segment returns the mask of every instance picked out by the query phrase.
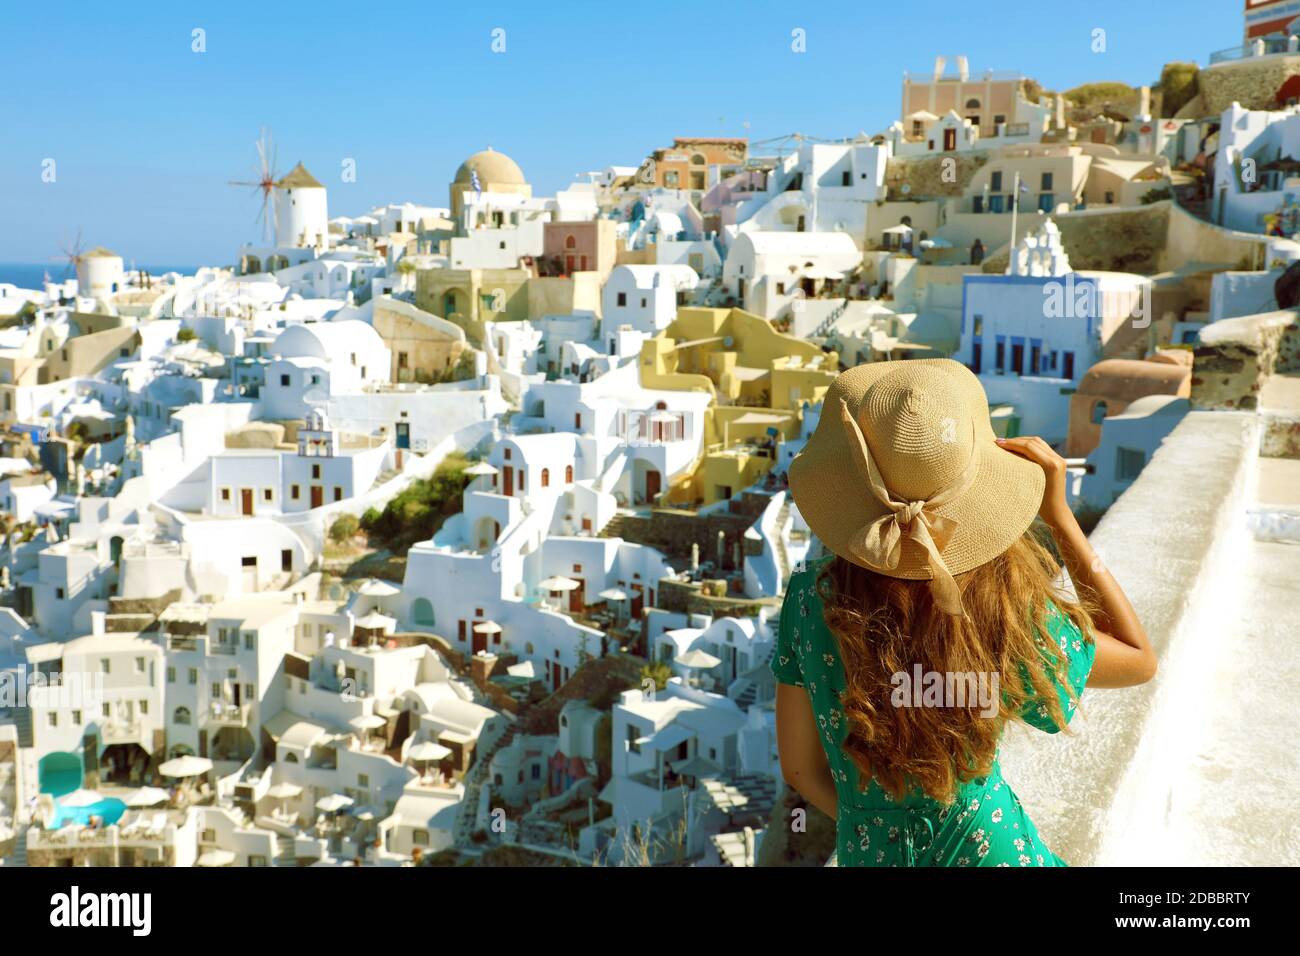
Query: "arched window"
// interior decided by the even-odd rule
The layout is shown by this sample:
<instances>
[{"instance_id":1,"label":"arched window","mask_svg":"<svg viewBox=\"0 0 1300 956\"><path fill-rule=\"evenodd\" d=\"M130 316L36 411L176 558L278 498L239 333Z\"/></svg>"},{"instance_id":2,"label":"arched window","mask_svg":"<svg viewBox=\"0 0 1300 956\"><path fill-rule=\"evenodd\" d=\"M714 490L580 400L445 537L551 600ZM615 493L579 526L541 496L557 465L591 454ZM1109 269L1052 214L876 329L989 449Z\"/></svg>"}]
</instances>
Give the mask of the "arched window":
<instances>
[{"instance_id":1,"label":"arched window","mask_svg":"<svg viewBox=\"0 0 1300 956\"><path fill-rule=\"evenodd\" d=\"M576 248L576 238L572 235L567 235L565 241L565 248L572 249Z\"/></svg>"},{"instance_id":2,"label":"arched window","mask_svg":"<svg viewBox=\"0 0 1300 956\"><path fill-rule=\"evenodd\" d=\"M566 465L565 470L565 483L570 485L573 481L573 469L572 465Z\"/></svg>"},{"instance_id":3,"label":"arched window","mask_svg":"<svg viewBox=\"0 0 1300 956\"><path fill-rule=\"evenodd\" d=\"M284 758L286 763L299 763L299 758L295 753L290 752L286 753Z\"/></svg>"},{"instance_id":4,"label":"arched window","mask_svg":"<svg viewBox=\"0 0 1300 956\"><path fill-rule=\"evenodd\" d=\"M549 469L543 468L541 471L541 487L549 487Z\"/></svg>"},{"instance_id":5,"label":"arched window","mask_svg":"<svg viewBox=\"0 0 1300 956\"><path fill-rule=\"evenodd\" d=\"M189 725L191 722L191 712L187 707L179 706L175 710L173 716L173 723L180 725Z\"/></svg>"},{"instance_id":6,"label":"arched window","mask_svg":"<svg viewBox=\"0 0 1300 956\"><path fill-rule=\"evenodd\" d=\"M977 98L971 98L966 101L966 109L978 109L980 106L980 100Z\"/></svg>"},{"instance_id":7,"label":"arched window","mask_svg":"<svg viewBox=\"0 0 1300 956\"><path fill-rule=\"evenodd\" d=\"M1092 423L1100 425L1107 415L1107 403L1104 401L1099 401L1094 404L1092 411Z\"/></svg>"},{"instance_id":8,"label":"arched window","mask_svg":"<svg viewBox=\"0 0 1300 956\"><path fill-rule=\"evenodd\" d=\"M706 157L701 153L697 152L691 156L690 161L691 165L706 165Z\"/></svg>"}]
</instances>

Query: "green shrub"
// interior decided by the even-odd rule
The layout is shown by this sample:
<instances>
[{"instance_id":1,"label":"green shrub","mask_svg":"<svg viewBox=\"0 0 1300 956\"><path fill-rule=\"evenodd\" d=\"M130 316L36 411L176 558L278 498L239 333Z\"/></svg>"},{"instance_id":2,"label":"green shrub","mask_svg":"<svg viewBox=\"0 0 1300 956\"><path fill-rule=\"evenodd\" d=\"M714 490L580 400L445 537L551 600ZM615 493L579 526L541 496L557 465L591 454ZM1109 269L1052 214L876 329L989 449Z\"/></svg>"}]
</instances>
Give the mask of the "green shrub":
<instances>
[{"instance_id":1,"label":"green shrub","mask_svg":"<svg viewBox=\"0 0 1300 956\"><path fill-rule=\"evenodd\" d=\"M1195 63L1181 62L1168 63L1163 67L1157 88L1162 95L1160 114L1165 117L1172 117L1199 93L1199 68Z\"/></svg>"},{"instance_id":2,"label":"green shrub","mask_svg":"<svg viewBox=\"0 0 1300 956\"><path fill-rule=\"evenodd\" d=\"M330 528L329 535L334 542L340 544L352 538L360 528L360 521L352 514L341 514L334 522Z\"/></svg>"},{"instance_id":3,"label":"green shrub","mask_svg":"<svg viewBox=\"0 0 1300 956\"><path fill-rule=\"evenodd\" d=\"M1150 190L1140 197L1140 204L1147 205L1173 198L1172 188L1168 187L1161 187Z\"/></svg>"},{"instance_id":4,"label":"green shrub","mask_svg":"<svg viewBox=\"0 0 1300 956\"><path fill-rule=\"evenodd\" d=\"M372 510L367 512L362 523L370 535L396 554L405 554L412 544L430 539L448 517L460 511L462 494L470 478L462 473L469 462L462 456L454 453L446 458L429 478L416 480L387 503L382 512L375 515Z\"/></svg>"},{"instance_id":5,"label":"green shrub","mask_svg":"<svg viewBox=\"0 0 1300 956\"><path fill-rule=\"evenodd\" d=\"M179 343L186 343L195 340L197 336L193 329L186 327L182 327L177 331L176 340Z\"/></svg>"}]
</instances>

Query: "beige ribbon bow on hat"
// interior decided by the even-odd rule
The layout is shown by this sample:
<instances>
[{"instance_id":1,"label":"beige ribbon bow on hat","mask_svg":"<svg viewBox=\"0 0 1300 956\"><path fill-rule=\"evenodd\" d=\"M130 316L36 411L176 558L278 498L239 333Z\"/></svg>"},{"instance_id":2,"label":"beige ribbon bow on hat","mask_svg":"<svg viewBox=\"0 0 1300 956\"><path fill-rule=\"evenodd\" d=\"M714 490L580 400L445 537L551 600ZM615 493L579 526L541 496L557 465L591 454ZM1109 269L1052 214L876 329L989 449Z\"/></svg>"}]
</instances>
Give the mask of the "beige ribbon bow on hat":
<instances>
[{"instance_id":1,"label":"beige ribbon bow on hat","mask_svg":"<svg viewBox=\"0 0 1300 956\"><path fill-rule=\"evenodd\" d=\"M942 550L957 527L955 519L937 514L936 510L966 491L974 481L976 470L976 456L972 455L971 461L957 481L923 501L908 502L895 499L886 486L872 458L865 438L846 401L840 398L842 418L854 458L873 495L892 511L869 523L850 535L847 547L850 553L869 566L886 571L896 569L900 561L903 535L909 537L926 552L931 575L930 586L936 604L947 613L959 617L964 616L960 590L942 558Z\"/></svg>"}]
</instances>

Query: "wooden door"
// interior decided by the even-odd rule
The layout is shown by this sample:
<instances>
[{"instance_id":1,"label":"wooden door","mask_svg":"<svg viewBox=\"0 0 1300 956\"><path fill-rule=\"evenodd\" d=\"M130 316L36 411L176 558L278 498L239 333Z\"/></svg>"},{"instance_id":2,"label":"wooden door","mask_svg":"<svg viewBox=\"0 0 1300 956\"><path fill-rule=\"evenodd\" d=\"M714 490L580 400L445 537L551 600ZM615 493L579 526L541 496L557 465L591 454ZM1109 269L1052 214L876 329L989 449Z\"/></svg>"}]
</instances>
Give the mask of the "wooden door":
<instances>
[{"instance_id":1,"label":"wooden door","mask_svg":"<svg viewBox=\"0 0 1300 956\"><path fill-rule=\"evenodd\" d=\"M513 496L513 479L514 475L512 466L504 466L502 470L503 484L503 494L506 496Z\"/></svg>"},{"instance_id":2,"label":"wooden door","mask_svg":"<svg viewBox=\"0 0 1300 956\"><path fill-rule=\"evenodd\" d=\"M246 516L253 516L253 493L252 489L245 488L241 490L241 513Z\"/></svg>"},{"instance_id":3,"label":"wooden door","mask_svg":"<svg viewBox=\"0 0 1300 956\"><path fill-rule=\"evenodd\" d=\"M472 642L472 649L473 653L477 653L481 651L486 651L488 646L487 635L479 632L473 629L473 625L481 623L477 620L472 622L471 626Z\"/></svg>"},{"instance_id":4,"label":"wooden door","mask_svg":"<svg viewBox=\"0 0 1300 956\"><path fill-rule=\"evenodd\" d=\"M650 470L646 472L645 481L646 488L645 490L647 503L653 504L660 493L661 489L661 474L656 470Z\"/></svg>"},{"instance_id":5,"label":"wooden door","mask_svg":"<svg viewBox=\"0 0 1300 956\"><path fill-rule=\"evenodd\" d=\"M579 613L583 611L585 607L585 584L580 583L578 587L569 592L569 611L572 613Z\"/></svg>"},{"instance_id":6,"label":"wooden door","mask_svg":"<svg viewBox=\"0 0 1300 956\"><path fill-rule=\"evenodd\" d=\"M312 485L310 491L311 508L317 508L322 506L323 502L323 486L317 485Z\"/></svg>"}]
</instances>

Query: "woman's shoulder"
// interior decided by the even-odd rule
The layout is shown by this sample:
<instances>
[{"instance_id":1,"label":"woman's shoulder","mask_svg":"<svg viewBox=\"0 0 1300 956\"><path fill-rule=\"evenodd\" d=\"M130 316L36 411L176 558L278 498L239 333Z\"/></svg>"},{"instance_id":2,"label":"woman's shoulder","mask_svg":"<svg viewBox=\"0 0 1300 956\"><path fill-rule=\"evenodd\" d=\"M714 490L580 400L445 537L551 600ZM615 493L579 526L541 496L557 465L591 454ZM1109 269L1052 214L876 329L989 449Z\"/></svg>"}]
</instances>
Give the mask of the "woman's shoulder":
<instances>
[{"instance_id":1,"label":"woman's shoulder","mask_svg":"<svg viewBox=\"0 0 1300 956\"><path fill-rule=\"evenodd\" d=\"M793 568L787 592L810 590L815 592L817 579L822 570L833 560L834 555L822 555L815 558L799 561Z\"/></svg>"}]
</instances>

